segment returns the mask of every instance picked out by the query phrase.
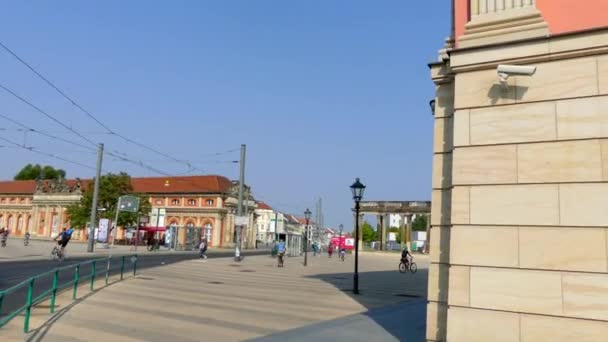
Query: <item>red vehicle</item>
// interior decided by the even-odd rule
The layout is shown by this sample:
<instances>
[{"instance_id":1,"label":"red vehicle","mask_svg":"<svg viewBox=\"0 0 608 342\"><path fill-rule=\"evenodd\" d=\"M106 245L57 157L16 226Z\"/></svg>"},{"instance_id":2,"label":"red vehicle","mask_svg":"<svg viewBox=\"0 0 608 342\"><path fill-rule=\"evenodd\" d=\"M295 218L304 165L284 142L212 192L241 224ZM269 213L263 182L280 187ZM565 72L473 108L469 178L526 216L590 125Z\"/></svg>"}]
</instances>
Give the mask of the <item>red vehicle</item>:
<instances>
[{"instance_id":1,"label":"red vehicle","mask_svg":"<svg viewBox=\"0 0 608 342\"><path fill-rule=\"evenodd\" d=\"M354 238L347 236L342 236L342 238L338 237L335 237L331 238L331 242L330 242L332 246L339 246L339 249L343 247L347 250L354 250Z\"/></svg>"}]
</instances>

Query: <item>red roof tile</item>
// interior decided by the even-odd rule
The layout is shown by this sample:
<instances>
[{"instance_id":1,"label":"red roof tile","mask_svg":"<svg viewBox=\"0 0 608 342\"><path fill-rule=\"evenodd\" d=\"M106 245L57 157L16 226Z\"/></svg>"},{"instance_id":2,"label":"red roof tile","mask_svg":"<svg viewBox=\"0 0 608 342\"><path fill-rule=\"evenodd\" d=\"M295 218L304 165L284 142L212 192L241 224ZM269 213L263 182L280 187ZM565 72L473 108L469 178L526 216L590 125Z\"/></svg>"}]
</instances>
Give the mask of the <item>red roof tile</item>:
<instances>
[{"instance_id":1,"label":"red roof tile","mask_svg":"<svg viewBox=\"0 0 608 342\"><path fill-rule=\"evenodd\" d=\"M7 194L33 194L35 190L36 185L34 180L29 180L25 181L0 181L0 193Z\"/></svg>"},{"instance_id":2,"label":"red roof tile","mask_svg":"<svg viewBox=\"0 0 608 342\"><path fill-rule=\"evenodd\" d=\"M258 202L257 205L257 209L266 210L273 210L272 207L271 207L267 204L263 202Z\"/></svg>"},{"instance_id":3,"label":"red roof tile","mask_svg":"<svg viewBox=\"0 0 608 342\"><path fill-rule=\"evenodd\" d=\"M141 193L157 194L168 193L225 193L230 190L232 183L228 178L221 176L210 175L208 176L193 176L171 177L146 177L132 178L132 184L134 192ZM5 194L33 194L36 188L35 181L29 180L27 181L0 181L0 193ZM89 180L82 180L82 188L87 189ZM66 180L67 184L71 186L75 185L76 180Z\"/></svg>"},{"instance_id":4,"label":"red roof tile","mask_svg":"<svg viewBox=\"0 0 608 342\"><path fill-rule=\"evenodd\" d=\"M152 177L132 178L132 184L134 192L141 193L225 193L229 191L232 186L232 182L228 178L221 176L210 175L208 176L193 176L171 177Z\"/></svg>"}]
</instances>

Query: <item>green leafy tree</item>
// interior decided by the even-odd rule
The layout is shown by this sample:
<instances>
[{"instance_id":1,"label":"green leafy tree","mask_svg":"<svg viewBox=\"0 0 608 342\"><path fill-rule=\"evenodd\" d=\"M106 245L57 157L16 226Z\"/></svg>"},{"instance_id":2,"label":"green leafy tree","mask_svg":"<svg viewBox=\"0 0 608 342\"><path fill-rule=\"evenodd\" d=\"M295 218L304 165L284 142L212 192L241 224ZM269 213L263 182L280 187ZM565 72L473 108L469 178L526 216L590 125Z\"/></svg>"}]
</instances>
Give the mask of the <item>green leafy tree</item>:
<instances>
[{"instance_id":1,"label":"green leafy tree","mask_svg":"<svg viewBox=\"0 0 608 342\"><path fill-rule=\"evenodd\" d=\"M377 237L377 233L370 224L366 221L365 221L361 227L362 231L362 240L365 242L370 242L375 241Z\"/></svg>"},{"instance_id":2,"label":"green leafy tree","mask_svg":"<svg viewBox=\"0 0 608 342\"><path fill-rule=\"evenodd\" d=\"M117 203L120 196L129 194L140 198L139 213L120 212L118 219L118 226L123 227L136 224L138 215L147 215L151 210L151 206L146 196L133 193L133 189L131 183L131 177L125 173L114 174L110 173L100 178L98 201L98 208L106 209L98 212L99 218L107 218L113 221L115 219ZM90 219L90 215L93 198L93 188L94 182L90 182L88 189L84 192L80 202L68 207L67 211L70 216L71 223L74 227L81 228L85 228Z\"/></svg>"},{"instance_id":3,"label":"green leafy tree","mask_svg":"<svg viewBox=\"0 0 608 342\"><path fill-rule=\"evenodd\" d=\"M426 215L419 215L413 220L412 225L412 230L415 231L426 231L427 225L427 221L428 219Z\"/></svg>"},{"instance_id":4,"label":"green leafy tree","mask_svg":"<svg viewBox=\"0 0 608 342\"><path fill-rule=\"evenodd\" d=\"M42 166L39 164L28 164L20 170L14 178L14 180L33 180L38 178L48 180L52 179L65 178L66 174L64 170L60 169L56 169L49 165Z\"/></svg>"}]
</instances>

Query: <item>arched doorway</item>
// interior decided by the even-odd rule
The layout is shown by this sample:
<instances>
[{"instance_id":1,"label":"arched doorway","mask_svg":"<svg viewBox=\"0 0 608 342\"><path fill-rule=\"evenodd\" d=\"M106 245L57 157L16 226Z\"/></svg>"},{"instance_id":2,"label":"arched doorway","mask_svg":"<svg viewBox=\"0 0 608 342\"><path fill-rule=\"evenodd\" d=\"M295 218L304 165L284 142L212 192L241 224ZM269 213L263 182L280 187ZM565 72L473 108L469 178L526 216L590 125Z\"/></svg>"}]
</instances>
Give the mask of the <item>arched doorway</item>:
<instances>
[{"instance_id":1,"label":"arched doorway","mask_svg":"<svg viewBox=\"0 0 608 342\"><path fill-rule=\"evenodd\" d=\"M8 217L7 224L7 228L10 232L13 228L14 219L12 215L9 215Z\"/></svg>"},{"instance_id":2,"label":"arched doorway","mask_svg":"<svg viewBox=\"0 0 608 342\"><path fill-rule=\"evenodd\" d=\"M21 235L23 232L23 227L24 219L22 215L19 215L17 220L17 224L16 235Z\"/></svg>"}]
</instances>

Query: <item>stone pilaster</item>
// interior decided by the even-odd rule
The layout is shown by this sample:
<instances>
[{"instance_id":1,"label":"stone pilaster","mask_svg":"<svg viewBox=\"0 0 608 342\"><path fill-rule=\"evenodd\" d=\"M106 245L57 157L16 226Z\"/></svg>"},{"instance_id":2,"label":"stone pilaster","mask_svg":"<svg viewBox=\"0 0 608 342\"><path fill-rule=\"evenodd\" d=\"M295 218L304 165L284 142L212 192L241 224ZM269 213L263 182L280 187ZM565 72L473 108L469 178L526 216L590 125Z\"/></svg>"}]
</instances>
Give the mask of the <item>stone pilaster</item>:
<instances>
[{"instance_id":1,"label":"stone pilaster","mask_svg":"<svg viewBox=\"0 0 608 342\"><path fill-rule=\"evenodd\" d=\"M541 14L536 7L536 0L470 0L470 20L465 27L465 34L458 38L458 47L467 47L512 41L530 38L547 36L549 32L548 26Z\"/></svg>"}]
</instances>

